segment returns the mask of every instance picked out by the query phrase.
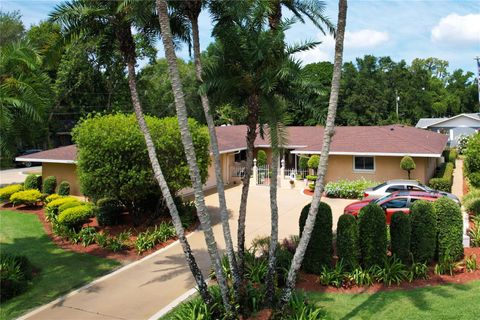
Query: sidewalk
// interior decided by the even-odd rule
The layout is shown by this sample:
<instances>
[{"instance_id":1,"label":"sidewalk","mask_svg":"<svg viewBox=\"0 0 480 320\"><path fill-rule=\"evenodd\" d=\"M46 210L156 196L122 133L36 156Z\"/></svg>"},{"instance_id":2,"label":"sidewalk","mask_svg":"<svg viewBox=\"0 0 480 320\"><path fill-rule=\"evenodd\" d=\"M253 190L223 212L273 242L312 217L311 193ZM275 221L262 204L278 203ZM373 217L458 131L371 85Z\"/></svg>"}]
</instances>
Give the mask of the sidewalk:
<instances>
[{"instance_id":1,"label":"sidewalk","mask_svg":"<svg viewBox=\"0 0 480 320\"><path fill-rule=\"evenodd\" d=\"M80 319L84 320L95 319L148 319L166 306L189 290L195 285L179 244L175 243L171 247L151 255L138 262L133 263L112 274L100 279L89 286L69 295L63 299L47 305L27 315L26 319ZM247 215L246 242L248 246L256 236L269 235L270 229L269 188L260 186L253 186L250 193ZM298 234L298 217L302 207L311 201L311 197L301 194L299 190L279 189L278 195L280 238L294 234ZM204 274L208 275L210 264L202 232L193 232L188 238L198 263ZM231 211L230 223L234 240L236 239L236 224L240 200L241 186L226 190L227 204ZM206 197L206 202L209 207L213 218L215 236L220 247L224 249L224 240L218 212L218 197L216 193ZM334 213L334 227L345 205L352 201L339 199L328 199Z\"/></svg>"},{"instance_id":2,"label":"sidewalk","mask_svg":"<svg viewBox=\"0 0 480 320\"><path fill-rule=\"evenodd\" d=\"M455 163L455 167L453 175L452 193L458 197L461 200L463 196L463 160L459 159L457 159Z\"/></svg>"}]
</instances>

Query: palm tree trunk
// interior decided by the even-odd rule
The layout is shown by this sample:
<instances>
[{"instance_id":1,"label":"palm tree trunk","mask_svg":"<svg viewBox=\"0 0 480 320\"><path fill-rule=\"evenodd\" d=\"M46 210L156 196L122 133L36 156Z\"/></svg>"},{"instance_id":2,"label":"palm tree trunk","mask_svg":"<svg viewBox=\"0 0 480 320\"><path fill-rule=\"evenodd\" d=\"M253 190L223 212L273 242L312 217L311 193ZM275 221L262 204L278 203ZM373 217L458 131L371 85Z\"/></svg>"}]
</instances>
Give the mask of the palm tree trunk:
<instances>
[{"instance_id":1,"label":"palm tree trunk","mask_svg":"<svg viewBox=\"0 0 480 320\"><path fill-rule=\"evenodd\" d=\"M268 268L266 280L266 304L273 307L273 298L275 295L275 279L276 253L278 241L278 216L277 193L278 168L279 156L278 146L274 147L272 144L273 153L272 151L272 172L270 182L270 196L271 218L271 232L269 249Z\"/></svg>"},{"instance_id":2,"label":"palm tree trunk","mask_svg":"<svg viewBox=\"0 0 480 320\"><path fill-rule=\"evenodd\" d=\"M324 187L324 178L326 174L328 163L328 157L332 138L334 134L334 125L338 101L342 64L344 35L345 31L347 8L347 0L339 0L339 9L335 47L335 55L330 98L327 118L323 140L323 144L322 149L315 189L310 209L300 241L292 261L287 278L286 285L280 303L282 308L286 306L290 298L295 285L296 275L302 263L307 246L309 242L315 221Z\"/></svg>"},{"instance_id":3,"label":"palm tree trunk","mask_svg":"<svg viewBox=\"0 0 480 320\"><path fill-rule=\"evenodd\" d=\"M131 92L131 97L135 112L136 117L140 128L144 136L147 147L149 157L154 173L156 179L161 189L164 198L165 198L172 220L174 226L188 264L197 284L201 296L207 305L213 306L213 301L202 273L197 264L185 235L180 216L161 169L156 153L155 147L145 120L138 95L136 81L135 60L127 62L129 88Z\"/></svg>"},{"instance_id":4,"label":"palm tree trunk","mask_svg":"<svg viewBox=\"0 0 480 320\"><path fill-rule=\"evenodd\" d=\"M234 289L235 298L238 299L238 294L241 283L239 275L229 223L229 217L227 209L224 184L222 176L218 143L213 117L210 111L209 99L205 93L201 93L200 96L210 136L210 140L214 163L213 163L215 171L220 210L222 225L228 260L231 267L231 271L234 283ZM194 59L196 75L196 78L199 83L203 83L202 74L203 74L201 58L199 34L198 21L198 16L191 18L193 39Z\"/></svg>"},{"instance_id":5,"label":"palm tree trunk","mask_svg":"<svg viewBox=\"0 0 480 320\"><path fill-rule=\"evenodd\" d=\"M231 311L229 295L229 289L221 265L220 257L217 245L213 231L210 218L205 202L202 183L199 169L196 161L196 157L191 134L189 130L187 114L182 85L177 65L177 58L174 49L166 0L156 0L156 5L159 16L159 22L161 30L162 41L164 46L165 54L168 65L169 74L172 86L181 136L182 143L184 147L195 196L195 203L205 239L210 258L216 274L217 279L221 292L224 306L227 312Z\"/></svg>"},{"instance_id":6,"label":"palm tree trunk","mask_svg":"<svg viewBox=\"0 0 480 320\"><path fill-rule=\"evenodd\" d=\"M240 205L239 212L237 237L238 255L238 268L241 279L243 280L244 272L245 234L245 230L246 212L250 180L252 174L254 143L257 136L257 130L259 106L259 99L258 95L254 94L249 97L248 102L247 133L246 139L247 147L246 167L245 174L243 178L243 182Z\"/></svg>"}]
</instances>

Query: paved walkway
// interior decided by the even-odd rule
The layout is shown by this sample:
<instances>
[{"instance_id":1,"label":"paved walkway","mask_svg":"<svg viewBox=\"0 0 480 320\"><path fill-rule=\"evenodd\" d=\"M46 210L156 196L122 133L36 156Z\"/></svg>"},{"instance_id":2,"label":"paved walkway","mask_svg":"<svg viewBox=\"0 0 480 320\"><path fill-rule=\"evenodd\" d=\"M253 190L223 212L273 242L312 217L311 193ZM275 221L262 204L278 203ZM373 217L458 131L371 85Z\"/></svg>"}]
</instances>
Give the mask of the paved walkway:
<instances>
[{"instance_id":1,"label":"paved walkway","mask_svg":"<svg viewBox=\"0 0 480 320\"><path fill-rule=\"evenodd\" d=\"M0 170L0 185L6 185L16 183L23 183L26 177L29 173L36 173L41 174L41 172L42 166L37 166L39 167L21 168L2 170Z\"/></svg>"},{"instance_id":2,"label":"paved walkway","mask_svg":"<svg viewBox=\"0 0 480 320\"><path fill-rule=\"evenodd\" d=\"M455 167L453 175L452 193L458 197L461 200L463 196L463 160L461 159L457 159L455 163Z\"/></svg>"},{"instance_id":3,"label":"paved walkway","mask_svg":"<svg viewBox=\"0 0 480 320\"><path fill-rule=\"evenodd\" d=\"M84 320L93 319L148 319L194 286L194 282L185 260L179 244L175 244L166 250L155 253L138 262L134 262L115 273L101 279L87 288L79 290L62 300L44 307L38 313L26 315L28 319L80 319ZM248 245L256 236L268 235L270 231L269 187L255 186L251 188L247 214L246 240ZM298 217L302 207L311 201L311 197L301 194L299 190L279 189L278 194L280 238L294 234L298 234ZM189 235L188 239L193 250L198 263L204 273L208 274L210 264L202 232L196 232ZM226 191L227 204L231 211L231 223L232 233L236 240L236 231L237 211L239 207L241 187L237 186ZM218 217L218 198L215 193L206 197L206 201L214 218L214 231L220 247L224 247L222 230ZM334 217L334 229L339 215L343 213L343 208L352 200L332 199L326 199L332 206Z\"/></svg>"}]
</instances>

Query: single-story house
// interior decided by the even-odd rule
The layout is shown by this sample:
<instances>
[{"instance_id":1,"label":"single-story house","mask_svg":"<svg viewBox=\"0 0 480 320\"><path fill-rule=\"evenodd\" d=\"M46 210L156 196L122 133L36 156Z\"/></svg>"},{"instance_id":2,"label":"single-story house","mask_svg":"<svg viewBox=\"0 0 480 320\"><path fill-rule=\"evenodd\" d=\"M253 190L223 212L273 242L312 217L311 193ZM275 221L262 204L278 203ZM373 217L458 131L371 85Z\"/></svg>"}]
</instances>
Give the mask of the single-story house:
<instances>
[{"instance_id":1,"label":"single-story house","mask_svg":"<svg viewBox=\"0 0 480 320\"><path fill-rule=\"evenodd\" d=\"M406 172L400 169L400 161L402 157L407 155L413 158L416 164L416 168L412 173L412 178L426 183L434 174L435 169L442 160L442 153L446 146L448 139L446 135L430 131L399 125L369 126L336 127L331 146L329 157L329 164L326 181L335 181L341 179L354 179L365 178L369 180L382 181L398 178L406 178ZM224 182L228 184L239 183L245 170L246 148L245 136L248 128L244 125L222 126L216 128L221 158L221 166ZM71 145L16 158L17 161L43 162L42 173L44 177L52 175L57 177L57 181L70 181L72 194L80 195L80 190L78 180L76 176L76 145ZM293 126L287 128L288 143L284 147L283 159L284 169L291 173L298 170L299 157L321 153L324 128L319 126ZM271 163L271 148L268 139L258 136L255 142L255 157L259 150L264 150L267 155L267 162ZM205 188L214 188L216 184L214 171L211 166Z\"/></svg>"},{"instance_id":2,"label":"single-story house","mask_svg":"<svg viewBox=\"0 0 480 320\"><path fill-rule=\"evenodd\" d=\"M480 113L463 113L449 118L421 118L416 125L417 128L426 129L444 134L448 136L448 142L449 146L453 147L457 146L459 137L462 136L468 136L474 134L480 130Z\"/></svg>"}]
</instances>

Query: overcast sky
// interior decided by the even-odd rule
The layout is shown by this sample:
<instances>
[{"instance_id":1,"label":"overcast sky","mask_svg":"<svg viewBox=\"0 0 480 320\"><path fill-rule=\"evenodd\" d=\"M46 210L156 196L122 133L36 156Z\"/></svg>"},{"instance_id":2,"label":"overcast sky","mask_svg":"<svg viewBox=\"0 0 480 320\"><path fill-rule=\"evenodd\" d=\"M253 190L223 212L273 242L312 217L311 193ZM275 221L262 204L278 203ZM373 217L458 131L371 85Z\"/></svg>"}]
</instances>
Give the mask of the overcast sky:
<instances>
[{"instance_id":1,"label":"overcast sky","mask_svg":"<svg viewBox=\"0 0 480 320\"><path fill-rule=\"evenodd\" d=\"M345 43L344 61L351 61L366 54L372 54L376 56L389 56L396 61L403 59L410 63L413 58L436 57L450 61L450 70L460 68L477 73L474 57L480 55L480 8L479 1L463 0L425 0L421 1L411 0L396 1L392 0L353 0L349 2ZM310 23L305 24L297 23L287 33L287 41L291 43L308 40L323 41L319 46L297 56L306 63L329 60L333 62L334 42L330 36L325 36ZM20 10L26 27L45 19L56 4L63 1L39 0L0 0L1 11ZM201 16L200 23L201 45L204 49L211 41L211 24L208 14L204 12ZM337 1L327 1L326 15L335 22L337 15ZM184 59L189 59L187 48L183 47L177 54ZM159 44L159 57L164 55Z\"/></svg>"}]
</instances>

